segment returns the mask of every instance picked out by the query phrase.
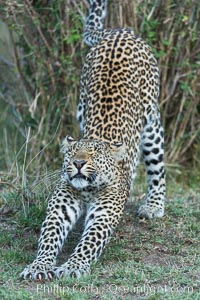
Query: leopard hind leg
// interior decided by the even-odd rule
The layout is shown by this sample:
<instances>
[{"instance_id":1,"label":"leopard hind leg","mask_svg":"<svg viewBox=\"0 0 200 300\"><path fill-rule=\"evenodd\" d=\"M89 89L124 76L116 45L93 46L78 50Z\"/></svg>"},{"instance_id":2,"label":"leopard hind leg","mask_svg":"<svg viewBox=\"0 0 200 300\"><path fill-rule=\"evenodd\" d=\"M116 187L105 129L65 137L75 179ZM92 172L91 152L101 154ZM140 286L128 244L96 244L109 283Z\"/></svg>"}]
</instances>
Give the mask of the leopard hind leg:
<instances>
[{"instance_id":1,"label":"leopard hind leg","mask_svg":"<svg viewBox=\"0 0 200 300\"><path fill-rule=\"evenodd\" d=\"M164 155L164 134L160 119L160 114L158 110L157 112L146 121L143 132L141 142L141 148L145 164L146 170L147 175L148 189L146 197L145 204L140 207L138 211L139 218L148 218L148 219L156 217L159 218L164 215L164 208L166 187L165 180Z\"/></svg>"}]
</instances>

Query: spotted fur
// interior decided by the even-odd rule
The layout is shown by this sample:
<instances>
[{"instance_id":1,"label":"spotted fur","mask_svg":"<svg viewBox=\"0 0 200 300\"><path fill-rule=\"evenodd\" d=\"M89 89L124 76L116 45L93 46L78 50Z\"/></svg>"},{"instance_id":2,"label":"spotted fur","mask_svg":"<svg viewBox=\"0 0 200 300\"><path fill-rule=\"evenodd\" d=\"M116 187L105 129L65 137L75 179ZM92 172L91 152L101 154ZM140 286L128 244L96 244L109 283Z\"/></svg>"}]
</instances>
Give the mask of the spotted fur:
<instances>
[{"instance_id":1,"label":"spotted fur","mask_svg":"<svg viewBox=\"0 0 200 300\"><path fill-rule=\"evenodd\" d=\"M64 275L69 275L78 277L88 273L92 262L98 259L122 215L125 203L130 195L130 188L135 176L140 153L142 152L146 167L148 182L148 190L145 202L138 210L139 216L147 218L162 217L164 213L165 187L165 175L163 158L164 154L163 143L163 130L161 125L158 105L159 87L159 73L156 61L149 46L130 29L119 29L103 30L103 22L106 12L106 1L91 0L89 14L86 20L84 35L85 42L91 47L87 55L82 69L80 97L77 114L83 137L80 141L76 141L68 136L64 141L62 147L65 156L63 166L61 179L48 203L47 216L42 226L37 257L31 265L27 266L21 274L22 278L38 279ZM84 210L86 210L86 217L84 230L80 241L66 263L56 268L56 258L64 243L69 232Z\"/></svg>"}]
</instances>

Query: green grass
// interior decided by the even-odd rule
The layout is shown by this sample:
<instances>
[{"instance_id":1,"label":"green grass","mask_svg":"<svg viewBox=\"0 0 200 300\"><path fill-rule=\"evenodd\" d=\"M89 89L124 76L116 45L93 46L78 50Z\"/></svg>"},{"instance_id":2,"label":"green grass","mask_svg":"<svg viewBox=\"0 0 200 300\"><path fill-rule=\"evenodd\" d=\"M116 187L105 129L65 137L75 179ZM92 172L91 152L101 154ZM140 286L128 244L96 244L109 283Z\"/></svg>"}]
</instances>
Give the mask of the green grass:
<instances>
[{"instance_id":1,"label":"green grass","mask_svg":"<svg viewBox=\"0 0 200 300\"><path fill-rule=\"evenodd\" d=\"M39 207L34 206L34 202L30 200L29 207L25 202L25 212L19 194L4 193L3 198L7 200L1 215L0 256L0 281L1 285L0 294L0 299L24 299L73 299L141 299L150 300L165 299L169 300L188 299L200 299L200 249L199 245L200 237L200 208L199 204L200 192L198 185L181 185L173 180L168 179L168 199L166 203L166 214L161 220L143 221L135 217L136 211L139 203L135 201L130 202L126 205L124 216L110 243L97 263L93 264L91 274L79 280L69 278L47 282L38 282L20 281L19 275L23 268L34 259L37 250L37 241L42 220L44 216L45 204L43 206L41 200L36 203ZM74 246L79 235L77 231L71 235L60 256L59 263L63 263ZM137 180L135 191L135 200L144 192L144 184Z\"/></svg>"}]
</instances>

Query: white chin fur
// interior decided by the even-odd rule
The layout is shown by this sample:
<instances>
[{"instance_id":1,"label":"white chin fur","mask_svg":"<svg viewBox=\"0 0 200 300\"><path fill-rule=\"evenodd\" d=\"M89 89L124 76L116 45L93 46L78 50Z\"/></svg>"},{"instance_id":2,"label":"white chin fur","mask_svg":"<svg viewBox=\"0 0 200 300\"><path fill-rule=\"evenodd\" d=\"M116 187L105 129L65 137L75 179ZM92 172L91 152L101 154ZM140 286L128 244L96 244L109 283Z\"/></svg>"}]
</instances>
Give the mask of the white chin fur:
<instances>
[{"instance_id":1,"label":"white chin fur","mask_svg":"<svg viewBox=\"0 0 200 300\"><path fill-rule=\"evenodd\" d=\"M73 180L72 178L71 185L76 189L82 189L87 187L88 186L88 182L84 179L80 178L74 178Z\"/></svg>"}]
</instances>

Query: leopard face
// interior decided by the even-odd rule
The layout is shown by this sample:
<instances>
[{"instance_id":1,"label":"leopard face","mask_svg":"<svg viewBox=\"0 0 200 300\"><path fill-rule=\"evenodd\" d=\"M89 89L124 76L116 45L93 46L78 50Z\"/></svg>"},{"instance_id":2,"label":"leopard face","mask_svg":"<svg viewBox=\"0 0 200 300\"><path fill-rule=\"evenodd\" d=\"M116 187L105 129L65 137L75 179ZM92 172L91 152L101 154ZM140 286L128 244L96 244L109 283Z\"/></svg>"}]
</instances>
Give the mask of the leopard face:
<instances>
[{"instance_id":1,"label":"leopard face","mask_svg":"<svg viewBox=\"0 0 200 300\"><path fill-rule=\"evenodd\" d=\"M62 171L62 179L70 183L75 189L80 190L84 189L88 187L99 187L108 185L112 180L115 173L115 169L117 166L119 161L123 159L124 150L124 145L121 143L110 144L99 140L93 140L83 139L79 141L74 140L70 137L66 137L66 138L63 142L61 151L65 154L63 166Z\"/></svg>"}]
</instances>

